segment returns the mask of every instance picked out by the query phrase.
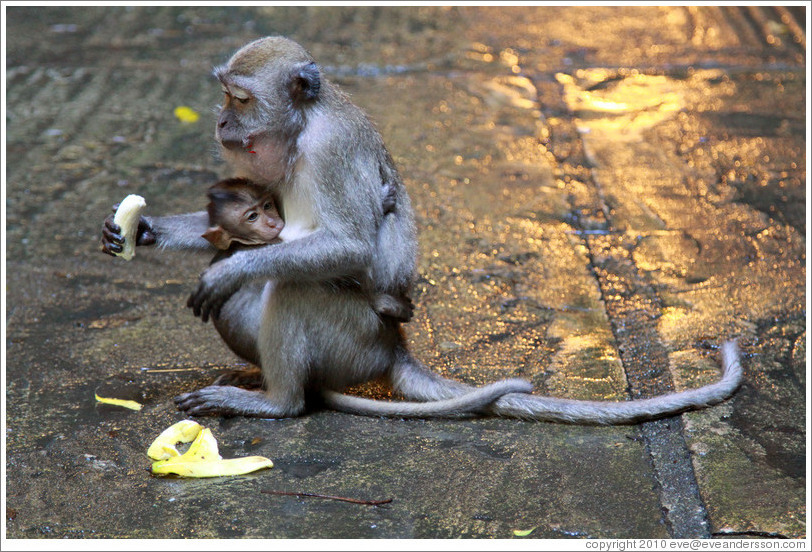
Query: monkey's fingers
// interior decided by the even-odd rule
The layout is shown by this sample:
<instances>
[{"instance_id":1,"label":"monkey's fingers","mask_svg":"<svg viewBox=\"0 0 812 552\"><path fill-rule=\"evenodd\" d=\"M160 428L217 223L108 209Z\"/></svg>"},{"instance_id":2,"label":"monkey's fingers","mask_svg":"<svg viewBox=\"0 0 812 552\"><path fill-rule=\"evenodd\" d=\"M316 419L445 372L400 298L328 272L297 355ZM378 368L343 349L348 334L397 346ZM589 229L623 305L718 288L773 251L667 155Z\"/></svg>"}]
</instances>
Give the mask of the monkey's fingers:
<instances>
[{"instance_id":1,"label":"monkey's fingers","mask_svg":"<svg viewBox=\"0 0 812 552\"><path fill-rule=\"evenodd\" d=\"M199 283L197 290L191 295L187 301L187 307L192 308L195 316L200 317L203 322L208 322L209 318L216 320L218 319L223 304L233 295L236 290L226 286L220 281L216 287L208 284L205 272Z\"/></svg>"},{"instance_id":2,"label":"monkey's fingers","mask_svg":"<svg viewBox=\"0 0 812 552\"><path fill-rule=\"evenodd\" d=\"M113 222L113 215L109 215L105 220L102 227L101 250L106 253L115 256L116 253L120 253L123 249L124 237L120 234L121 228Z\"/></svg>"},{"instance_id":3,"label":"monkey's fingers","mask_svg":"<svg viewBox=\"0 0 812 552\"><path fill-rule=\"evenodd\" d=\"M104 235L114 238L117 241L123 241L123 238L121 234L121 227L114 222L114 215L108 215L103 222L102 231Z\"/></svg>"},{"instance_id":4,"label":"monkey's fingers","mask_svg":"<svg viewBox=\"0 0 812 552\"><path fill-rule=\"evenodd\" d=\"M203 322L207 322L207 316L202 316L203 312L202 303L203 305L203 298L199 289L197 291L191 294L187 301L187 307L192 309L195 317L201 317Z\"/></svg>"},{"instance_id":5,"label":"monkey's fingers","mask_svg":"<svg viewBox=\"0 0 812 552\"><path fill-rule=\"evenodd\" d=\"M196 293L192 294L187 301L187 307L192 308L194 316L201 318L201 321L205 323L211 318L216 320L218 318L220 308L213 302L212 297L200 290L200 287Z\"/></svg>"},{"instance_id":6,"label":"monkey's fingers","mask_svg":"<svg viewBox=\"0 0 812 552\"><path fill-rule=\"evenodd\" d=\"M210 317L214 321L219 319L220 309L221 311L222 302L218 302L210 301L204 308L201 314L203 322L207 322Z\"/></svg>"},{"instance_id":7,"label":"monkey's fingers","mask_svg":"<svg viewBox=\"0 0 812 552\"><path fill-rule=\"evenodd\" d=\"M202 317L202 322L206 322L208 318L201 316L202 312L202 299L199 299L199 293L194 293L190 295L187 301L187 307L192 309L194 317Z\"/></svg>"},{"instance_id":8,"label":"monkey's fingers","mask_svg":"<svg viewBox=\"0 0 812 552\"><path fill-rule=\"evenodd\" d=\"M100 249L102 252L112 256L118 256L115 254L122 253L123 247L118 245L106 243L102 241Z\"/></svg>"}]
</instances>

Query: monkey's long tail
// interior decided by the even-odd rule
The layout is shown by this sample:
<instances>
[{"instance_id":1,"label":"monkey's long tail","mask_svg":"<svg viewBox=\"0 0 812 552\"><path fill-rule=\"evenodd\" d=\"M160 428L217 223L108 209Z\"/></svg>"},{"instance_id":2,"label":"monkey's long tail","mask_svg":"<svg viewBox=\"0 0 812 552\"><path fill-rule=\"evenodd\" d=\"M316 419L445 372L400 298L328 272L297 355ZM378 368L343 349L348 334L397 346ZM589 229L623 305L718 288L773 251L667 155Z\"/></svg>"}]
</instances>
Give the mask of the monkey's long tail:
<instances>
[{"instance_id":1,"label":"monkey's long tail","mask_svg":"<svg viewBox=\"0 0 812 552\"><path fill-rule=\"evenodd\" d=\"M576 400L521 394L504 395L486 410L490 413L501 416L532 420L582 424L630 424L675 415L688 410L703 408L721 402L730 397L742 381L742 369L740 361L740 353L735 341L728 341L722 345L722 377L716 382L703 387L646 399L613 402ZM409 398L427 400L457 395L470 387L446 379L429 371L412 357L402 359L393 379L394 387Z\"/></svg>"},{"instance_id":2,"label":"monkey's long tail","mask_svg":"<svg viewBox=\"0 0 812 552\"><path fill-rule=\"evenodd\" d=\"M343 394L329 390L321 390L322 398L327 406L336 410L361 415L411 418L412 417L452 417L482 413L498 399L507 395L514 396L531 392L533 387L531 383L520 379L507 379L477 388L472 388L463 394L452 398L427 402L408 402L372 400Z\"/></svg>"}]
</instances>

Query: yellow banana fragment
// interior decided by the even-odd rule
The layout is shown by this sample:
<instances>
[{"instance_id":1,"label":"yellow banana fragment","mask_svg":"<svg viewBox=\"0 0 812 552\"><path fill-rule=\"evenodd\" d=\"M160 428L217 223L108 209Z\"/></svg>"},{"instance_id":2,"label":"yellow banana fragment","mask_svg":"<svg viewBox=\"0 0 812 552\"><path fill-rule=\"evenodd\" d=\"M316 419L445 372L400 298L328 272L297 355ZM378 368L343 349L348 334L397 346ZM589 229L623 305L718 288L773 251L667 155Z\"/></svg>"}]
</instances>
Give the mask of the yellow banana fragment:
<instances>
[{"instance_id":1,"label":"yellow banana fragment","mask_svg":"<svg viewBox=\"0 0 812 552\"><path fill-rule=\"evenodd\" d=\"M202 430L202 426L196 422L191 420L183 420L171 426L163 431L152 443L147 452L148 456L155 460L164 460L181 455L174 446L179 442L185 443L193 441Z\"/></svg>"},{"instance_id":2,"label":"yellow banana fragment","mask_svg":"<svg viewBox=\"0 0 812 552\"><path fill-rule=\"evenodd\" d=\"M144 406L139 403L135 401L111 398L100 397L98 394L95 394L96 401L106 404L109 404L119 406L133 410L139 410Z\"/></svg>"},{"instance_id":3,"label":"yellow banana fragment","mask_svg":"<svg viewBox=\"0 0 812 552\"><path fill-rule=\"evenodd\" d=\"M260 469L273 467L272 461L266 457L255 456L222 460L206 461L195 460L183 461L184 455L173 459L152 463L152 473L161 475L172 474L188 477L194 477L198 478L240 475L252 472Z\"/></svg>"},{"instance_id":4,"label":"yellow banana fragment","mask_svg":"<svg viewBox=\"0 0 812 552\"><path fill-rule=\"evenodd\" d=\"M185 106L177 106L173 112L177 119L184 123L194 123L199 119L199 115L196 111L189 107Z\"/></svg>"},{"instance_id":5,"label":"yellow banana fragment","mask_svg":"<svg viewBox=\"0 0 812 552\"><path fill-rule=\"evenodd\" d=\"M246 474L260 469L273 467L272 461L266 457L255 456L222 460L217 442L211 431L190 420L185 420L168 428L153 442L148 451L150 457L159 461L152 463L152 473L160 475L172 474L187 477L213 477ZM187 451L181 456L175 447L175 443L192 441Z\"/></svg>"}]
</instances>

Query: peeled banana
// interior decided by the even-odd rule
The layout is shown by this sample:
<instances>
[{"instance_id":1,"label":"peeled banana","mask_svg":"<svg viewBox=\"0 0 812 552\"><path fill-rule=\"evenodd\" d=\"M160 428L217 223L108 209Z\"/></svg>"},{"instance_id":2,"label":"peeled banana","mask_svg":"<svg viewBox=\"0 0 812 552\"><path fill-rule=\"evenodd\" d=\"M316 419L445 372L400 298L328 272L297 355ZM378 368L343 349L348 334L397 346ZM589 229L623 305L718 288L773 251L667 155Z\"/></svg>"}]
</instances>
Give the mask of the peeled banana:
<instances>
[{"instance_id":1,"label":"peeled banana","mask_svg":"<svg viewBox=\"0 0 812 552\"><path fill-rule=\"evenodd\" d=\"M123 249L121 253L115 254L129 261L135 254L136 236L141 212L146 206L145 200L141 195L130 194L121 202L114 216L113 222L121 227L121 234L124 239Z\"/></svg>"},{"instance_id":2,"label":"peeled banana","mask_svg":"<svg viewBox=\"0 0 812 552\"><path fill-rule=\"evenodd\" d=\"M188 477L213 477L245 474L264 468L274 467L272 461L266 457L256 456L228 459L222 459L217 442L210 430L190 420L184 420L164 430L148 449L148 456L159 461L152 463L152 473L160 475L172 474ZM179 454L174 445L178 442L190 442L190 448L183 454Z\"/></svg>"}]
</instances>

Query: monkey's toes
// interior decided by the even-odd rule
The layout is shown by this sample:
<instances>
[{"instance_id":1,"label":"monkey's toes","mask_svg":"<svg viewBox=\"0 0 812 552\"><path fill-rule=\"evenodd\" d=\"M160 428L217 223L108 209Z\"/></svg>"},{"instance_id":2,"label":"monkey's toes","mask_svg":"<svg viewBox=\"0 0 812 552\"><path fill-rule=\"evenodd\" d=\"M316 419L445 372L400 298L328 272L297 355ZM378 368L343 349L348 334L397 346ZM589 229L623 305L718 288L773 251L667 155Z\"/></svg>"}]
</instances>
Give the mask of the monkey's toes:
<instances>
[{"instance_id":1,"label":"monkey's toes","mask_svg":"<svg viewBox=\"0 0 812 552\"><path fill-rule=\"evenodd\" d=\"M227 412L216 398L216 395L206 391L211 388L204 388L192 392L179 395L174 398L174 402L179 410L183 411L192 416L216 414L226 414Z\"/></svg>"}]
</instances>

